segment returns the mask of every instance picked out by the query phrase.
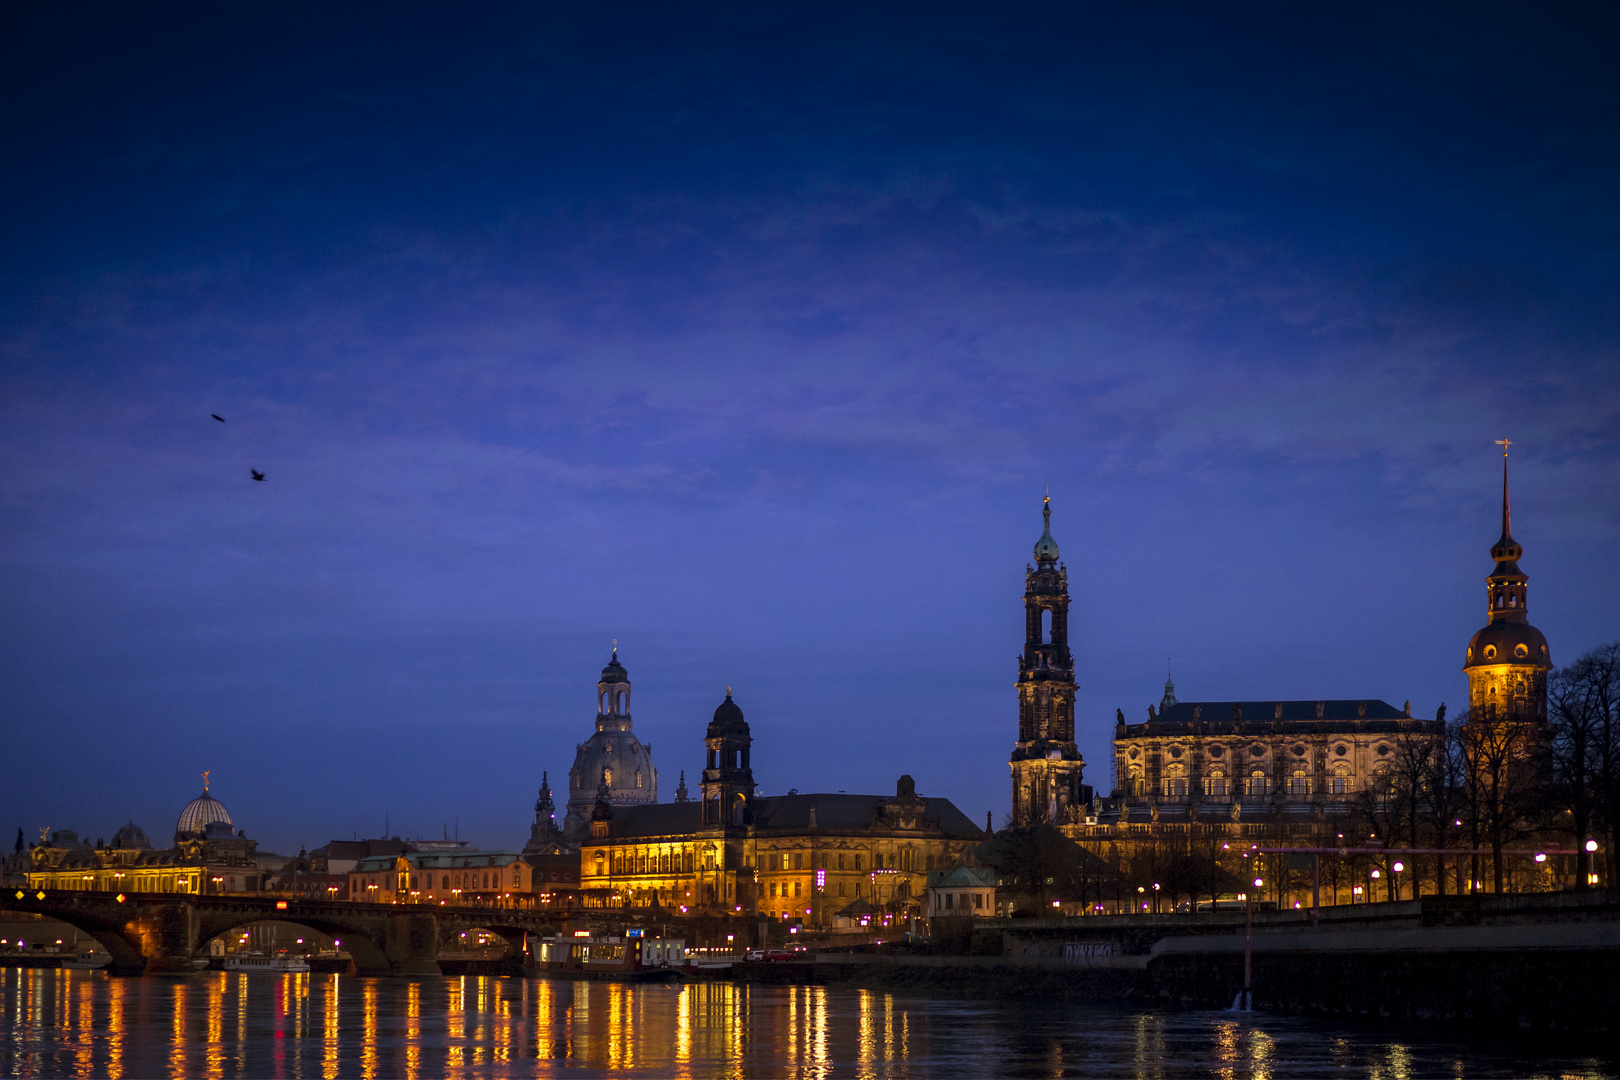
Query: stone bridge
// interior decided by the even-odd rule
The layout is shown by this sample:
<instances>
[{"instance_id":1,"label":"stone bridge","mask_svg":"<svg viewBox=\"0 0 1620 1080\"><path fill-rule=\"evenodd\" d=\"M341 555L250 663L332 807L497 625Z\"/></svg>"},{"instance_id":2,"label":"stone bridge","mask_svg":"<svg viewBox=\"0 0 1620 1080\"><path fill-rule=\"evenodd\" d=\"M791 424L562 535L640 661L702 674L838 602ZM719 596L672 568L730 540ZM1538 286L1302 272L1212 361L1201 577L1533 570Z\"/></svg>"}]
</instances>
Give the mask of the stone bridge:
<instances>
[{"instance_id":1,"label":"stone bridge","mask_svg":"<svg viewBox=\"0 0 1620 1080\"><path fill-rule=\"evenodd\" d=\"M515 952L521 951L525 935L548 935L565 928L563 913L525 909L388 905L244 896L204 896L189 894L118 894L106 892L40 891L13 888L0 892L0 910L35 913L66 923L94 937L111 955L110 971L121 974L191 971L191 960L208 954L208 941L249 923L272 920L295 923L340 940L361 974L385 975L439 974L438 955L441 945L457 939L461 932L479 928L504 936ZM592 912L592 923L604 921Z\"/></svg>"}]
</instances>

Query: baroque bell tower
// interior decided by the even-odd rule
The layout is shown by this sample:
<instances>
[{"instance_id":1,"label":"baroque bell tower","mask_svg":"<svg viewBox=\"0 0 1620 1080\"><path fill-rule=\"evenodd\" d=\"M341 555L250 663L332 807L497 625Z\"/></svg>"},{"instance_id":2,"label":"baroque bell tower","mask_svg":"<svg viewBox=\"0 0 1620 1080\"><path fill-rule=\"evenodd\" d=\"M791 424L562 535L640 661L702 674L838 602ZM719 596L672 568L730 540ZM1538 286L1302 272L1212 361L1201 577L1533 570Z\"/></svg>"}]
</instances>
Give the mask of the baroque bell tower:
<instances>
[{"instance_id":1,"label":"baroque bell tower","mask_svg":"<svg viewBox=\"0 0 1620 1080\"><path fill-rule=\"evenodd\" d=\"M1547 673L1553 668L1546 639L1528 620L1527 606L1528 578L1517 564L1524 550L1511 535L1506 451L1510 441L1498 440L1503 449L1502 535L1490 551L1496 566L1487 578L1488 622L1469 642L1464 669L1470 680L1470 721L1546 721L1547 712Z\"/></svg>"},{"instance_id":2,"label":"baroque bell tower","mask_svg":"<svg viewBox=\"0 0 1620 1080\"><path fill-rule=\"evenodd\" d=\"M702 821L705 826L740 826L753 824L753 803L755 787L750 764L751 734L741 709L734 703L728 685L725 699L715 711L705 737L707 760L702 776Z\"/></svg>"},{"instance_id":3,"label":"baroque bell tower","mask_svg":"<svg viewBox=\"0 0 1620 1080\"><path fill-rule=\"evenodd\" d=\"M1050 497L1043 504L1044 531L1034 547L1035 565L1026 567L1026 640L1018 677L1019 719L1018 741L1009 761L1012 777L1012 824L1016 826L1071 823L1091 794L1082 783L1084 762L1074 740L1075 678L1067 624L1069 604L1066 569L1059 561L1059 548L1050 531Z\"/></svg>"}]
</instances>

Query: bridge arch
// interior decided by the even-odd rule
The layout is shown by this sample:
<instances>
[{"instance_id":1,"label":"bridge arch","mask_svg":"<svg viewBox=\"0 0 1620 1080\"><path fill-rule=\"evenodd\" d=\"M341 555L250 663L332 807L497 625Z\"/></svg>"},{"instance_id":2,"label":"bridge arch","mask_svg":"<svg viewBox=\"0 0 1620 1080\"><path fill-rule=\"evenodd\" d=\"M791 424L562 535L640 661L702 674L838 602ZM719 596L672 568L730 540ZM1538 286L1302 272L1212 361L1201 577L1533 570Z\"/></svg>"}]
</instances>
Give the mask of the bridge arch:
<instances>
[{"instance_id":1,"label":"bridge arch","mask_svg":"<svg viewBox=\"0 0 1620 1080\"><path fill-rule=\"evenodd\" d=\"M533 937L548 932L531 925L515 925L498 917L483 920L471 915L441 919L441 947L449 947L462 935L481 930L500 937L507 943L510 957L522 957L528 940ZM499 916L499 911L492 911L488 914Z\"/></svg>"},{"instance_id":2,"label":"bridge arch","mask_svg":"<svg viewBox=\"0 0 1620 1080\"><path fill-rule=\"evenodd\" d=\"M116 974L139 974L145 972L147 964L139 934L131 933L128 926L98 916L96 912L70 908L62 910L45 909L38 905L5 905L8 910L27 911L64 924L90 936L107 951L110 957L109 970Z\"/></svg>"},{"instance_id":3,"label":"bridge arch","mask_svg":"<svg viewBox=\"0 0 1620 1080\"><path fill-rule=\"evenodd\" d=\"M384 948L347 920L326 918L301 911L273 911L269 912L232 912L228 918L213 918L211 913L204 913L194 955L207 955L209 943L252 924L274 922L304 927L340 942L340 947L349 953L354 962L357 973L367 975L387 975L392 973L392 967Z\"/></svg>"}]
</instances>

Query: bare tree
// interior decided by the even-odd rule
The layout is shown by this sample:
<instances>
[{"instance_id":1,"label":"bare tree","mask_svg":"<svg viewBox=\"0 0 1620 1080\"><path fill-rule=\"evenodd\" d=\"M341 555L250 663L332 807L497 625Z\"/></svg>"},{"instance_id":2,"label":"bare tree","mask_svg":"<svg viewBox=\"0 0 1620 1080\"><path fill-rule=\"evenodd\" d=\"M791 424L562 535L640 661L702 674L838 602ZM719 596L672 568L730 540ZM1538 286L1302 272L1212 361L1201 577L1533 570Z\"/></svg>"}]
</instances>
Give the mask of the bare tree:
<instances>
[{"instance_id":1,"label":"bare tree","mask_svg":"<svg viewBox=\"0 0 1620 1080\"><path fill-rule=\"evenodd\" d=\"M1460 838L1454 830L1462 823L1468 790L1466 782L1466 761L1461 752L1461 740L1455 734L1455 722L1450 728L1445 725L1443 704L1436 721L1437 728L1435 752L1429 762L1429 774L1424 783L1430 795L1427 807L1429 846L1441 849L1452 847L1454 840ZM1446 895L1447 857L1435 856L1437 889L1439 895ZM1457 892L1464 893L1459 866L1456 878Z\"/></svg>"},{"instance_id":2,"label":"bare tree","mask_svg":"<svg viewBox=\"0 0 1620 1080\"><path fill-rule=\"evenodd\" d=\"M1465 766L1464 786L1474 847L1478 848L1482 839L1491 849L1493 889L1500 894L1505 888L1504 849L1509 842L1534 832L1545 807L1549 776L1549 730L1540 722L1494 720L1470 713L1454 731Z\"/></svg>"},{"instance_id":3,"label":"bare tree","mask_svg":"<svg viewBox=\"0 0 1620 1080\"><path fill-rule=\"evenodd\" d=\"M1615 741L1620 732L1620 642L1594 648L1569 666L1550 675L1548 687L1554 790L1562 806L1554 825L1571 836L1577 849L1577 888L1588 887L1593 861L1583 845L1600 833L1606 838L1601 847L1612 857L1615 835L1615 810L1620 800L1616 772L1620 750ZM1605 877L1613 884L1613 863Z\"/></svg>"}]
</instances>

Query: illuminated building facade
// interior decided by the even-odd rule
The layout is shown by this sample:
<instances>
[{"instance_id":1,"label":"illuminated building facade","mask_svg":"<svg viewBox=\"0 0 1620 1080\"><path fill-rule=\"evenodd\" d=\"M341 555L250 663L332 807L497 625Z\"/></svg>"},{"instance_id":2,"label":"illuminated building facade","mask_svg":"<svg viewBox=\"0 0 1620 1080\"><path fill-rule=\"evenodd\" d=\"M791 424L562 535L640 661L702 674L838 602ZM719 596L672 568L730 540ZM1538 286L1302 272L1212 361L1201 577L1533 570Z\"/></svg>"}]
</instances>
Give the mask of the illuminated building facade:
<instances>
[{"instance_id":1,"label":"illuminated building facade","mask_svg":"<svg viewBox=\"0 0 1620 1080\"><path fill-rule=\"evenodd\" d=\"M770 916L815 925L831 925L831 914L857 897L893 908L922 907L927 871L952 865L985 835L947 799L918 797L910 776L901 777L894 796L823 794L756 795L750 767L748 724L728 692L707 729L703 795L699 801L614 808L602 800L595 809L589 838L581 842L581 890L586 905L658 907L675 914L741 914Z\"/></svg>"},{"instance_id":2,"label":"illuminated building facade","mask_svg":"<svg viewBox=\"0 0 1620 1080\"><path fill-rule=\"evenodd\" d=\"M1349 813L1360 791L1386 786L1398 739L1404 736L1439 734L1440 722L1419 719L1380 700L1177 702L1168 683L1165 697L1144 724L1128 725L1118 716L1113 742L1118 790L1101 819L1117 822L1201 823L1311 823L1319 817Z\"/></svg>"},{"instance_id":3,"label":"illuminated building facade","mask_svg":"<svg viewBox=\"0 0 1620 1080\"><path fill-rule=\"evenodd\" d=\"M1050 498L1043 505L1043 532L1034 547L1035 564L1026 568L1026 640L1019 660L1018 695L1018 740L1009 760L1012 783L1012 824L1016 827L1074 822L1082 814L1093 793L1082 783L1085 763L1074 739L1074 715L1077 686L1068 634L1069 595L1067 570L1059 561L1060 550L1050 531Z\"/></svg>"},{"instance_id":4,"label":"illuminated building facade","mask_svg":"<svg viewBox=\"0 0 1620 1080\"><path fill-rule=\"evenodd\" d=\"M110 841L92 846L71 830L57 829L27 851L26 877L29 888L108 892L213 894L260 891L268 887L268 875L255 860L257 844L236 830L225 807L210 795L205 777L204 792L185 806L177 819L173 847L155 850L142 830L132 822L117 830Z\"/></svg>"},{"instance_id":5,"label":"illuminated building facade","mask_svg":"<svg viewBox=\"0 0 1620 1080\"><path fill-rule=\"evenodd\" d=\"M1128 724L1118 711L1112 745L1116 788L1086 819L1061 823L1064 833L1110 861L1130 851L1132 845L1166 833L1257 841L1317 842L1334 839L1365 793L1389 792L1401 754L1430 752L1444 733L1444 706L1433 720L1412 717L1409 703L1398 709L1378 699L1181 702L1170 680L1157 708L1149 706L1145 723ZM1469 723L1515 721L1540 724L1546 719L1546 676L1552 665L1544 636L1527 622L1527 579L1517 564L1523 550L1511 535L1506 468L1504 463L1501 537L1491 549L1496 566L1487 579L1489 620L1468 644L1465 667L1470 683Z\"/></svg>"},{"instance_id":6,"label":"illuminated building facade","mask_svg":"<svg viewBox=\"0 0 1620 1080\"><path fill-rule=\"evenodd\" d=\"M534 871L517 852L497 851L409 852L392 855L369 856L361 859L347 874L347 900L387 904L409 903L496 906L533 903Z\"/></svg>"},{"instance_id":7,"label":"illuminated building facade","mask_svg":"<svg viewBox=\"0 0 1620 1080\"><path fill-rule=\"evenodd\" d=\"M562 831L566 838L576 841L587 833L599 786L606 785L609 806L651 805L657 802L657 772L653 765L650 746L642 744L634 734L630 710L631 684L626 670L619 662L615 644L609 664L602 670L597 687L598 710L593 736L576 747L576 757L569 774L569 796Z\"/></svg>"}]
</instances>

